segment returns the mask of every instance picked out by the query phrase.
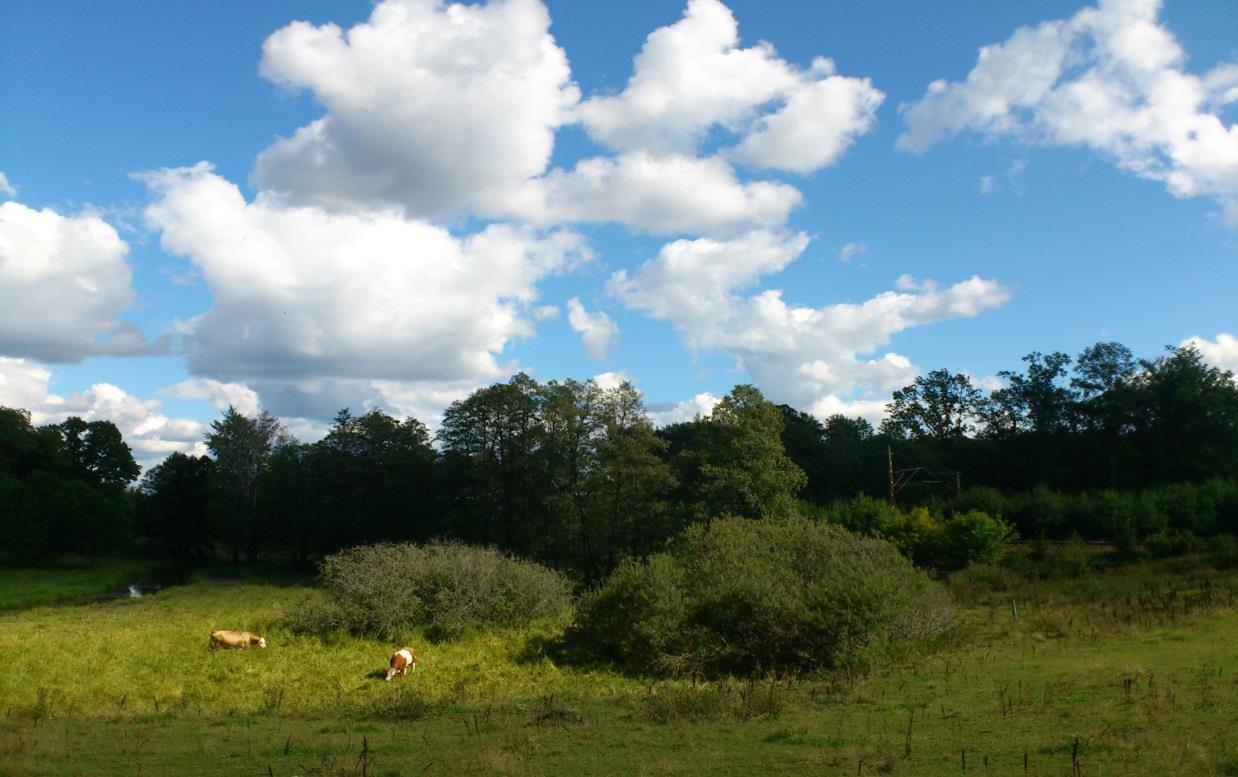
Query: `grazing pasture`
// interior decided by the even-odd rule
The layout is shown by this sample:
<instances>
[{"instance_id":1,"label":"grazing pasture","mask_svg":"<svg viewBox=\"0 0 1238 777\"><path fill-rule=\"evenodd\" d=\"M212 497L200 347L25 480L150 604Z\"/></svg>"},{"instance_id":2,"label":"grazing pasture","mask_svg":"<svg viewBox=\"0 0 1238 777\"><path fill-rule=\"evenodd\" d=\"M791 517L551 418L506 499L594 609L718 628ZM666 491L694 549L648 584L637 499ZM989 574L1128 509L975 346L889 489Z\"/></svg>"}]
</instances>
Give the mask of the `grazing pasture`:
<instances>
[{"instance_id":1,"label":"grazing pasture","mask_svg":"<svg viewBox=\"0 0 1238 777\"><path fill-rule=\"evenodd\" d=\"M600 666L572 666L554 647L567 623L547 620L519 630L469 631L435 643L414 629L391 642L334 634L298 634L286 627L289 617L323 595L293 580L267 582L206 576L148 597L79 606L39 607L0 614L0 775L346 775L577 774L1238 775L1238 574L1200 567L1171 570L1164 563L1132 566L1082 578L1035 583L988 581L977 575L957 581L961 622L934 646L893 646L862 672L707 682L628 676ZM264 634L267 650L210 651L207 638L218 627ZM401 644L416 647L418 671L384 683L388 658Z\"/></svg>"},{"instance_id":2,"label":"grazing pasture","mask_svg":"<svg viewBox=\"0 0 1238 777\"><path fill-rule=\"evenodd\" d=\"M151 561L123 559L111 559L93 562L68 560L58 564L34 568L20 568L0 567L0 611L19 609L74 601L90 597L120 594L133 582L166 577L175 570L162 568Z\"/></svg>"}]
</instances>

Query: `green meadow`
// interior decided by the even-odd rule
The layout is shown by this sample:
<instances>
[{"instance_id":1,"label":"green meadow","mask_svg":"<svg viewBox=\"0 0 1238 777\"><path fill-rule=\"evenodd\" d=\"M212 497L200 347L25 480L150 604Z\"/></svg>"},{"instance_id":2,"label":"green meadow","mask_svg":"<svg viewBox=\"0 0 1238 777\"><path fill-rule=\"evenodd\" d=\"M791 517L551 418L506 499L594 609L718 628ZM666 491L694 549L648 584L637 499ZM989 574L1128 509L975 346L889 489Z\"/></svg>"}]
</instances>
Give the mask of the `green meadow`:
<instances>
[{"instance_id":1,"label":"green meadow","mask_svg":"<svg viewBox=\"0 0 1238 777\"><path fill-rule=\"evenodd\" d=\"M124 559L110 559L94 561L69 558L54 565L32 568L10 568L0 566L0 611L71 602L91 597L100 597L123 592L133 581L167 576L168 570L151 561Z\"/></svg>"},{"instance_id":2,"label":"green meadow","mask_svg":"<svg viewBox=\"0 0 1238 777\"><path fill-rule=\"evenodd\" d=\"M1080 578L1018 584L971 575L954 582L959 622L935 644L912 649L893 645L862 672L722 681L658 680L564 662L555 646L565 623L545 623L518 631L483 631L436 643L409 632L422 662L404 678L384 683L381 672L396 644L338 634L298 635L284 626L289 616L323 594L299 578L207 573L151 596L76 606L38 606L0 613L0 775L605 775L774 774L1039 775L1238 775L1238 572L1219 572L1188 559L1123 567ZM209 650L208 633L215 628L250 629L266 635L268 650ZM1 574L0 597L31 576L10 569Z\"/></svg>"}]
</instances>

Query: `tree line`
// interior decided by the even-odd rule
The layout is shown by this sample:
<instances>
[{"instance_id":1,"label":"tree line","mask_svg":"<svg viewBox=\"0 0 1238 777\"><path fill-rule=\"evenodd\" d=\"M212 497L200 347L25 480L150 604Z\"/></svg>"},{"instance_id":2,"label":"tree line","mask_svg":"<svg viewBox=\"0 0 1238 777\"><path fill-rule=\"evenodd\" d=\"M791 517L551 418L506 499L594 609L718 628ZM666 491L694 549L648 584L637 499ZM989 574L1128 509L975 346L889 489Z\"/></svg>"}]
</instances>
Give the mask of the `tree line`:
<instances>
[{"instance_id":1,"label":"tree line","mask_svg":"<svg viewBox=\"0 0 1238 777\"><path fill-rule=\"evenodd\" d=\"M132 502L126 488L141 472L119 430L109 421L88 422L74 416L59 424L34 428L28 411L0 406L0 553L17 559L38 561L64 553L95 555L123 546L134 534Z\"/></svg>"},{"instance_id":2,"label":"tree line","mask_svg":"<svg viewBox=\"0 0 1238 777\"><path fill-rule=\"evenodd\" d=\"M911 506L971 510L979 502L1025 505L1013 495L1038 490L1066 496L1096 491L1131 492L1152 486L1238 478L1238 388L1231 373L1206 364L1193 347L1170 349L1157 359L1140 360L1118 343L1097 343L1073 360L1061 353L1027 355L1022 370L1001 372L1002 386L985 394L968 375L937 369L894 393L881 426L839 415L824 419L768 402L754 386L736 386L708 416L655 429L630 383L611 388L571 380L539 382L524 374L478 390L448 407L436 436L419 420L341 410L320 442L299 443L268 413L250 417L230 408L210 426L205 457L174 453L135 482L138 467L113 424L75 420L36 429L25 410L0 410L0 550L15 558L36 559L61 551L96 553L131 545L150 554L197 560L220 554L233 562L281 560L304 565L340 549L370 542L451 539L495 547L569 571L583 582L597 582L626 557L646 557L689 526L726 515L757 519L846 513L825 508L862 494ZM1048 531L1067 534L1075 528L1056 519Z\"/></svg>"},{"instance_id":3,"label":"tree line","mask_svg":"<svg viewBox=\"0 0 1238 777\"><path fill-rule=\"evenodd\" d=\"M812 417L786 408L788 447L809 476L808 498L820 503L860 493L888 494L889 458L900 471L918 467L957 472L961 486L986 486L1010 493L1042 486L1072 494L1091 489L1135 490L1151 486L1238 477L1238 387L1231 372L1207 364L1193 346L1171 348L1157 359L1136 359L1128 348L1116 342L1101 342L1084 349L1074 360L1062 352L1027 354L1022 371L1001 371L1003 386L984 394L966 374L935 369L894 393L884 421L876 431L864 421L836 416L820 423ZM923 489L905 495L911 502L930 498Z\"/></svg>"}]
</instances>

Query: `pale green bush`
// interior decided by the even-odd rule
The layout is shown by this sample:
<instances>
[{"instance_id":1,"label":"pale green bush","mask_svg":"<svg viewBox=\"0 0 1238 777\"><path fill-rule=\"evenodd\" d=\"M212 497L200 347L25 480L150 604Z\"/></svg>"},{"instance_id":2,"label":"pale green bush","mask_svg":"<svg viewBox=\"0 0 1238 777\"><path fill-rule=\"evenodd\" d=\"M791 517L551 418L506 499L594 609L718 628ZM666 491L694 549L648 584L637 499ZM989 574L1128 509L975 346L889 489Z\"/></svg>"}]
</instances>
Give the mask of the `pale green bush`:
<instances>
[{"instance_id":1,"label":"pale green bush","mask_svg":"<svg viewBox=\"0 0 1238 777\"><path fill-rule=\"evenodd\" d=\"M520 627L540 618L564 616L571 607L570 583L560 574L530 562L514 559L495 550L456 543L438 542L425 545L405 544L380 544L355 547L327 557L320 566L320 580L330 599L327 606L308 610L294 617L294 624L302 630L328 632L337 629L383 637L397 637L413 627L426 627L433 634L450 636L472 627Z\"/></svg>"}]
</instances>

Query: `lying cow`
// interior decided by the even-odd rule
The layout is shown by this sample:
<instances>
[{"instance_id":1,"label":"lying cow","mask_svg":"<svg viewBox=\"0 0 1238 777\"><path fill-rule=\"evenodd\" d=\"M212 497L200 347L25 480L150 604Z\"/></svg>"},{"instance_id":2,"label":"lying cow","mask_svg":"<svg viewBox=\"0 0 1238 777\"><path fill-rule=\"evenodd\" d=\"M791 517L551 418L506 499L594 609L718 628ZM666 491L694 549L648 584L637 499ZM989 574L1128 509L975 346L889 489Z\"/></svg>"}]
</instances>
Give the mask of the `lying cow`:
<instances>
[{"instance_id":1,"label":"lying cow","mask_svg":"<svg viewBox=\"0 0 1238 777\"><path fill-rule=\"evenodd\" d=\"M223 648L244 648L256 645L261 648L267 647L265 639L260 636L249 631L216 630L211 633L210 638L212 648L218 647Z\"/></svg>"},{"instance_id":2,"label":"lying cow","mask_svg":"<svg viewBox=\"0 0 1238 777\"><path fill-rule=\"evenodd\" d=\"M386 680L389 681L395 676L403 676L409 668L415 669L418 659L413 649L409 647L404 647L394 653L391 657L389 663L389 668L386 675Z\"/></svg>"}]
</instances>

